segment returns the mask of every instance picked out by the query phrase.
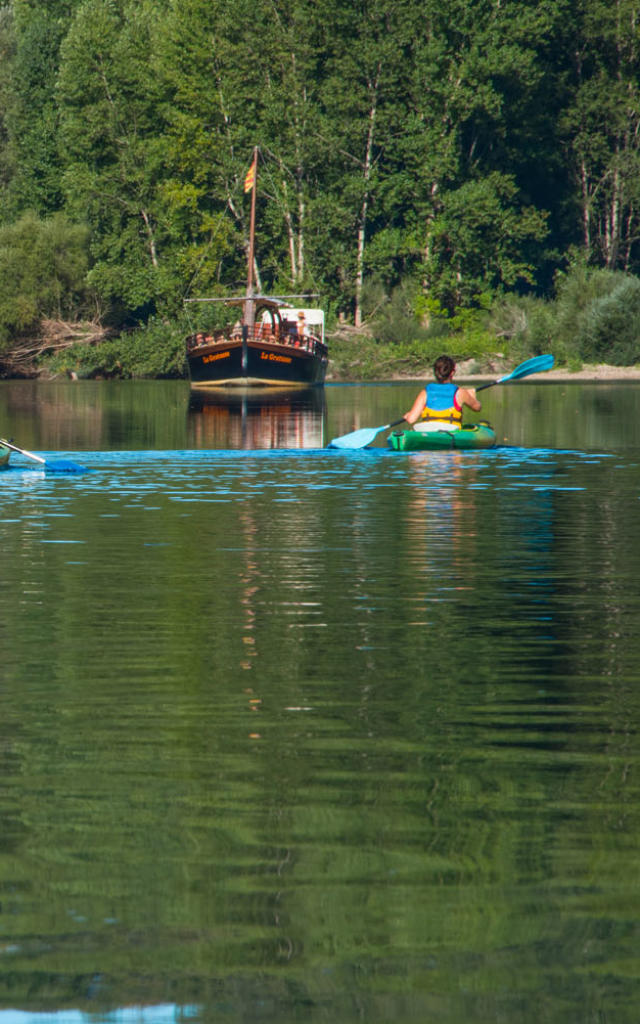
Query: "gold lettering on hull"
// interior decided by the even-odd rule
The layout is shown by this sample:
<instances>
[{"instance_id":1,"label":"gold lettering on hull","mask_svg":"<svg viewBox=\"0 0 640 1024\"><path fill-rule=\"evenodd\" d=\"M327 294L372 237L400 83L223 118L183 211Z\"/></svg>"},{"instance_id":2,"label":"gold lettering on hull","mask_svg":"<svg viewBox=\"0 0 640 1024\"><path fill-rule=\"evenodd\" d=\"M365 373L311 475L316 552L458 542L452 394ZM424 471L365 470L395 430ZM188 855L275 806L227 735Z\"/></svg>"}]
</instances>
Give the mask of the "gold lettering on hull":
<instances>
[{"instance_id":1,"label":"gold lettering on hull","mask_svg":"<svg viewBox=\"0 0 640 1024\"><path fill-rule=\"evenodd\" d=\"M229 358L230 354L229 350L219 353L208 355L202 357L202 363L209 363L225 358Z\"/></svg>"},{"instance_id":2,"label":"gold lettering on hull","mask_svg":"<svg viewBox=\"0 0 640 1024\"><path fill-rule=\"evenodd\" d=\"M278 355L271 353L261 352L260 359L265 360L274 361L282 363L291 364L293 359L290 357Z\"/></svg>"}]
</instances>

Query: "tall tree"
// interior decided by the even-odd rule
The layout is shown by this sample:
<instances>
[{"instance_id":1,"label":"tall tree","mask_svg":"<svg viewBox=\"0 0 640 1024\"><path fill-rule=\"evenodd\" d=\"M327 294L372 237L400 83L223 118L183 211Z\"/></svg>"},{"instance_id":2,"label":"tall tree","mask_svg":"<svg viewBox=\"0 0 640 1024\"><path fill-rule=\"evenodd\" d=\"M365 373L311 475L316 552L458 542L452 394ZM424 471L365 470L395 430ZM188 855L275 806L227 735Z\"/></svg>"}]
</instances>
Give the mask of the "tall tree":
<instances>
[{"instance_id":1,"label":"tall tree","mask_svg":"<svg viewBox=\"0 0 640 1024\"><path fill-rule=\"evenodd\" d=\"M520 191L520 180L527 187L525 152L536 152L521 122L522 110L535 107L544 85L544 66L540 55L557 20L552 4L521 0L494 0L469 3L458 0L428 3L423 10L424 21L412 47L412 72L407 93L407 122L410 127L401 140L399 154L405 170L397 175L406 227L416 251L422 252L424 287L437 290L449 305L469 300L479 283L478 270L483 261L488 267L484 287L510 281L517 262L530 277L531 263L542 251L534 246L546 235L544 211L529 209L525 231L521 210L532 205ZM516 157L513 137L518 132L523 144ZM509 248L509 266L499 270ZM473 238L480 251L467 248ZM495 217L502 229L490 229ZM486 216L486 230L479 228Z\"/></svg>"},{"instance_id":2,"label":"tall tree","mask_svg":"<svg viewBox=\"0 0 640 1024\"><path fill-rule=\"evenodd\" d=\"M501 253L483 253L493 268L485 284L510 279L517 262L529 277L532 259L541 254L535 247L545 232L545 216L526 215L526 232L522 232L521 210L532 207L531 196L521 195L519 185L528 161L515 162L514 127L526 138L520 119L528 95L540 95L545 81L541 53L556 25L553 3L526 0L428 0L419 6L409 0L389 6L370 0L340 12L327 0L326 21L327 72L322 90L331 148L326 189L334 199L332 229L340 241L341 289L352 293L357 323L360 318L360 295L365 274L377 271L392 281L393 275L419 269L425 288L446 290L452 304L468 299L478 285L477 267L466 266L464 249L458 245L453 269L449 244L443 245L443 226L450 235L454 218L460 225L459 236L480 236L477 212L467 206L457 189L473 183L465 198L477 197L483 207L500 210L503 229L511 225L512 237ZM512 252L503 276L498 270L508 248Z\"/></svg>"},{"instance_id":3,"label":"tall tree","mask_svg":"<svg viewBox=\"0 0 640 1024\"><path fill-rule=\"evenodd\" d=\"M356 326L360 324L362 316L362 287L369 267L367 249L376 232L389 223L379 200L385 179L385 167L389 165L404 123L402 87L406 75L405 64L410 38L416 27L412 15L417 6L408 0L400 0L391 7L382 0L360 0L354 5L336 5L327 0L321 11L327 62L322 89L323 114L329 171L327 176L329 216L327 222L333 237L326 237L327 250L338 263L341 287L352 299Z\"/></svg>"},{"instance_id":4,"label":"tall tree","mask_svg":"<svg viewBox=\"0 0 640 1024\"><path fill-rule=\"evenodd\" d=\"M47 0L46 4L33 0L12 0L15 49L10 65L10 90L5 118L13 171L8 190L6 207L12 217L29 208L43 214L59 209L64 201L60 186L61 166L58 150L58 112L55 94L55 84L59 63L59 51L74 12L82 0Z\"/></svg>"},{"instance_id":5,"label":"tall tree","mask_svg":"<svg viewBox=\"0 0 640 1024\"><path fill-rule=\"evenodd\" d=\"M14 211L10 210L9 197L9 186L15 175L16 157L14 149L10 144L9 125L11 118L10 111L16 101L13 78L13 74L16 52L16 43L13 10L9 5L0 8L0 188L2 196L0 221L6 222L12 219Z\"/></svg>"},{"instance_id":6,"label":"tall tree","mask_svg":"<svg viewBox=\"0 0 640 1024\"><path fill-rule=\"evenodd\" d=\"M66 163L63 180L68 209L91 223L94 264L89 276L94 287L122 314L144 315L157 309L175 309L182 292L180 249L184 246L183 223L178 224L166 189L166 155L160 114L164 98L155 60L154 33L163 8L146 0L88 0L78 12L63 45L58 90L61 113L61 136Z\"/></svg>"},{"instance_id":7,"label":"tall tree","mask_svg":"<svg viewBox=\"0 0 640 1024\"><path fill-rule=\"evenodd\" d=\"M617 0L610 5L598 0L585 0L576 4L574 19L575 35L573 53L575 96L563 120L566 149L579 193L582 230L582 244L588 259L612 269L638 269L640 229L640 3L636 0Z\"/></svg>"},{"instance_id":8,"label":"tall tree","mask_svg":"<svg viewBox=\"0 0 640 1024\"><path fill-rule=\"evenodd\" d=\"M260 286L291 288L309 280L310 266L307 256L307 212L312 184L323 167L316 127L318 105L314 103L319 57L313 38L313 5L307 0L290 0L277 4L269 0L230 0L225 4L212 4L207 0L174 0L166 25L164 73L171 87L172 102L167 114L167 130L173 162L175 194L190 195L200 213L224 212L239 242L238 251L248 250L248 204L243 200L242 183L254 145L259 146L256 278ZM221 278L240 277L242 265L229 253L220 270Z\"/></svg>"},{"instance_id":9,"label":"tall tree","mask_svg":"<svg viewBox=\"0 0 640 1024\"><path fill-rule=\"evenodd\" d=\"M236 52L252 22L249 6L211 4L210 0L172 0L158 36L158 72L166 92L162 108L163 130L167 171L162 190L175 223L180 226L188 240L188 253L183 254L186 290L201 295L222 282L240 287L245 275L248 234L248 206L243 193L243 182L256 140L247 123L254 119L259 98L254 61L245 60L248 49L244 46L242 56Z\"/></svg>"},{"instance_id":10,"label":"tall tree","mask_svg":"<svg viewBox=\"0 0 640 1024\"><path fill-rule=\"evenodd\" d=\"M322 54L318 36L318 19L314 4L308 0L290 0L277 4L270 1L264 5L264 30L260 46L261 93L263 106L261 122L257 127L263 141L265 190L268 200L264 218L275 241L284 234L288 266L286 276L274 266L270 269L272 278L282 278L285 286L302 287L314 281L316 273L312 225L309 215L310 204L321 180L324 164L324 148L321 143L318 103L318 82L321 77Z\"/></svg>"},{"instance_id":11,"label":"tall tree","mask_svg":"<svg viewBox=\"0 0 640 1024\"><path fill-rule=\"evenodd\" d=\"M419 279L423 288L453 307L488 287L511 288L543 280L538 270L580 237L591 259L610 267L637 268L640 183L640 104L637 0L506 0L355 0L110 0L15 0L0 13L0 49L7 59L0 73L0 185L4 185L3 217L12 221L26 207L44 215L62 206L72 220L91 225L92 282L123 318L177 308L184 293L236 288L245 280L249 202L241 187L255 144L260 150L256 283L265 290L318 289L362 320L362 294L367 276L377 274L390 286L404 277Z\"/></svg>"}]
</instances>

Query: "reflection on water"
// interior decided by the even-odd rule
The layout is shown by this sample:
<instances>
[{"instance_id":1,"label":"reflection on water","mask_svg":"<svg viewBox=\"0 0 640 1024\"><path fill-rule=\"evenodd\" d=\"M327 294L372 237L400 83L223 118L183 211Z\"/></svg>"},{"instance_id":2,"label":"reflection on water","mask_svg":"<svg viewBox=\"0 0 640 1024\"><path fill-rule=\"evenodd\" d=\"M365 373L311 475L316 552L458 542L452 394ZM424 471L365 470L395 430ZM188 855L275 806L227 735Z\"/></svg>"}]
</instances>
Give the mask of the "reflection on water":
<instances>
[{"instance_id":1,"label":"reflection on water","mask_svg":"<svg viewBox=\"0 0 640 1024\"><path fill-rule=\"evenodd\" d=\"M192 390L183 382L101 382L91 381L39 384L33 381L0 382L0 436L12 437L20 447L38 451L144 448L299 449L320 448L324 446L327 401L325 388L289 389L266 388Z\"/></svg>"},{"instance_id":2,"label":"reflection on water","mask_svg":"<svg viewBox=\"0 0 640 1024\"><path fill-rule=\"evenodd\" d=\"M190 395L188 428L192 446L200 448L227 448L251 450L266 449L298 449L321 448L325 445L323 427L326 408L325 389L316 387L307 389L241 388L216 389L211 391L193 390Z\"/></svg>"},{"instance_id":3,"label":"reflection on water","mask_svg":"<svg viewBox=\"0 0 640 1024\"><path fill-rule=\"evenodd\" d=\"M288 424L256 431L246 410L247 447L242 447L243 403L230 410L222 427L175 389L160 387L166 417L138 387L109 391L81 435L85 407L65 388L77 434L69 448L92 472L53 478L19 459L0 481L0 1024L46 1021L73 1024L83 1021L312 1022L446 1024L604 1022L635 1024L638 950L637 859L640 840L640 584L640 450L609 419L608 450L569 448L574 422L549 445L403 456L381 447L361 452L259 445L288 435ZM357 391L327 389L331 437L352 426ZM377 388L358 413L364 423L387 422L396 391ZM99 419L102 445L88 444ZM599 409L586 417L595 439ZM548 430L547 415L529 433Z\"/></svg>"},{"instance_id":4,"label":"reflection on water","mask_svg":"<svg viewBox=\"0 0 640 1024\"><path fill-rule=\"evenodd\" d=\"M38 452L126 449L157 450L200 448L239 449L307 449L325 446L326 440L363 427L375 427L396 420L411 403L417 390L416 382L379 385L333 385L301 391L248 389L240 393L221 389L200 396L183 381L90 381L41 383L33 381L0 381L0 436L12 437L19 446ZM529 384L524 382L484 391L482 416L493 424L500 444L522 447L609 451L640 449L640 384ZM387 447L384 430L375 438L374 447Z\"/></svg>"}]
</instances>

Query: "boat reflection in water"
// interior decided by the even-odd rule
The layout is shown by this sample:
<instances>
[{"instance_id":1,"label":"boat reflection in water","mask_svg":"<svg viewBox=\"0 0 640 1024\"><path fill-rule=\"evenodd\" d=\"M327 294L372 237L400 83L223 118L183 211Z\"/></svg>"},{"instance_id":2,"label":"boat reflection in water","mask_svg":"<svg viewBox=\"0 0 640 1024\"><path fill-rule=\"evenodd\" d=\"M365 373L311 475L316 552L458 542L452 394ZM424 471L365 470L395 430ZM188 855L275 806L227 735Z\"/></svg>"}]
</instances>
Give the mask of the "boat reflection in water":
<instances>
[{"instance_id":1,"label":"boat reflection in water","mask_svg":"<svg viewBox=\"0 0 640 1024\"><path fill-rule=\"evenodd\" d=\"M254 387L245 389L221 389L191 391L188 415L190 444L195 448L220 449L308 449L324 447L325 394L322 387L299 389L278 389L271 387L259 388Z\"/></svg>"}]
</instances>

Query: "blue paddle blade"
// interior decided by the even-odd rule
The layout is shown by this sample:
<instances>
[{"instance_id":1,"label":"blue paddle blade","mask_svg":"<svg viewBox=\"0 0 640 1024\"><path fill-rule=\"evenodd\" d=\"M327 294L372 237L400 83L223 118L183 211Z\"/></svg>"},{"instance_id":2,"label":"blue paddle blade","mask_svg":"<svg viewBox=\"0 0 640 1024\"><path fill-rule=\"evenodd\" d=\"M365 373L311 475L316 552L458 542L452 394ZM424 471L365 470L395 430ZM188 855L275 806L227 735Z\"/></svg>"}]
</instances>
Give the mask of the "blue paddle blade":
<instances>
[{"instance_id":1,"label":"blue paddle blade","mask_svg":"<svg viewBox=\"0 0 640 1024\"><path fill-rule=\"evenodd\" d=\"M44 468L46 472L59 473L84 473L90 471L85 467L68 460L61 460L46 460Z\"/></svg>"},{"instance_id":2,"label":"blue paddle blade","mask_svg":"<svg viewBox=\"0 0 640 1024\"><path fill-rule=\"evenodd\" d=\"M362 428L334 439L327 444L329 448L349 449L353 450L365 447L373 441L378 433L402 423L406 425L407 421L403 417L390 423L374 428Z\"/></svg>"},{"instance_id":3,"label":"blue paddle blade","mask_svg":"<svg viewBox=\"0 0 640 1024\"><path fill-rule=\"evenodd\" d=\"M514 380L533 374L550 370L554 364L554 356L550 354L543 355L531 358L522 363L509 373L491 382L478 386L475 391L481 391L487 388Z\"/></svg>"},{"instance_id":4,"label":"blue paddle blade","mask_svg":"<svg viewBox=\"0 0 640 1024\"><path fill-rule=\"evenodd\" d=\"M378 428L362 428L345 435L335 438L329 442L328 447L340 449L349 449L353 450L365 447L372 442L380 431L387 429L386 425Z\"/></svg>"},{"instance_id":5,"label":"blue paddle blade","mask_svg":"<svg viewBox=\"0 0 640 1024\"><path fill-rule=\"evenodd\" d=\"M530 358L518 366L507 376L500 378L500 382L504 382L539 372L543 372L552 369L555 361L554 356L550 354Z\"/></svg>"},{"instance_id":6,"label":"blue paddle blade","mask_svg":"<svg viewBox=\"0 0 640 1024\"><path fill-rule=\"evenodd\" d=\"M75 463L70 460L59 459L55 460L46 460L41 456L13 444L13 442L0 437L0 445L1 445L36 462L42 466L46 472L58 473L82 473L90 471L85 467Z\"/></svg>"}]
</instances>

